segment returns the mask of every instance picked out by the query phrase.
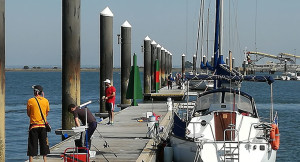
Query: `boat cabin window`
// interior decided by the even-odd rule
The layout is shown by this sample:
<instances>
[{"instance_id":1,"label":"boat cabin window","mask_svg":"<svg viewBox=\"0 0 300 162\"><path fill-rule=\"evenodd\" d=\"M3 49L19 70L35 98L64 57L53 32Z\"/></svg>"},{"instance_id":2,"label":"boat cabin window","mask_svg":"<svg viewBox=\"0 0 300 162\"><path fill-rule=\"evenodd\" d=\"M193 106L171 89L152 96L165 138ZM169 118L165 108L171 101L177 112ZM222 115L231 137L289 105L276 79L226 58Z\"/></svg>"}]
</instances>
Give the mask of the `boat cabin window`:
<instances>
[{"instance_id":1,"label":"boat cabin window","mask_svg":"<svg viewBox=\"0 0 300 162\"><path fill-rule=\"evenodd\" d=\"M238 110L241 112L247 112L252 114L256 114L253 111L253 106L250 99L244 96L227 92L217 92L215 93L210 93L206 95L199 97L197 102L197 106L195 111L202 111L206 110L210 111L227 110Z\"/></svg>"}]
</instances>

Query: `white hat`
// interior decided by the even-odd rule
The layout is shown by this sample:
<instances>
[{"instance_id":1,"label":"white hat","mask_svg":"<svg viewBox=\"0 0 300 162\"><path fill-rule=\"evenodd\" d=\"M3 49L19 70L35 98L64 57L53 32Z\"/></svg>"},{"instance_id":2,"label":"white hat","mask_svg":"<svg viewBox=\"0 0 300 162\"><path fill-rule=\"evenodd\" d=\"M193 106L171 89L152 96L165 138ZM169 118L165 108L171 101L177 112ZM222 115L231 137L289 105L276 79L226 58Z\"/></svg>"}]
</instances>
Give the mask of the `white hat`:
<instances>
[{"instance_id":1,"label":"white hat","mask_svg":"<svg viewBox=\"0 0 300 162\"><path fill-rule=\"evenodd\" d=\"M103 82L105 83L109 83L110 85L110 81L111 80L107 79Z\"/></svg>"}]
</instances>

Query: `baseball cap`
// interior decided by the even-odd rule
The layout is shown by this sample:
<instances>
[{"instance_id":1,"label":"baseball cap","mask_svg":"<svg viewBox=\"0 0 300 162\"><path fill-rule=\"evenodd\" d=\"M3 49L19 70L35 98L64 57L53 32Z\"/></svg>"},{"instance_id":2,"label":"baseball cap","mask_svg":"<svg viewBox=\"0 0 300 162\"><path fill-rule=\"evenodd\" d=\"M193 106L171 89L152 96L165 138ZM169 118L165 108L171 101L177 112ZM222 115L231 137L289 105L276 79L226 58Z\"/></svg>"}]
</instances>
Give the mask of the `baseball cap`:
<instances>
[{"instance_id":1,"label":"baseball cap","mask_svg":"<svg viewBox=\"0 0 300 162\"><path fill-rule=\"evenodd\" d=\"M109 83L110 85L110 81L111 80L107 79L103 82L105 83Z\"/></svg>"},{"instance_id":2,"label":"baseball cap","mask_svg":"<svg viewBox=\"0 0 300 162\"><path fill-rule=\"evenodd\" d=\"M42 92L43 91L43 87L39 85L33 85L32 87L35 91Z\"/></svg>"}]
</instances>

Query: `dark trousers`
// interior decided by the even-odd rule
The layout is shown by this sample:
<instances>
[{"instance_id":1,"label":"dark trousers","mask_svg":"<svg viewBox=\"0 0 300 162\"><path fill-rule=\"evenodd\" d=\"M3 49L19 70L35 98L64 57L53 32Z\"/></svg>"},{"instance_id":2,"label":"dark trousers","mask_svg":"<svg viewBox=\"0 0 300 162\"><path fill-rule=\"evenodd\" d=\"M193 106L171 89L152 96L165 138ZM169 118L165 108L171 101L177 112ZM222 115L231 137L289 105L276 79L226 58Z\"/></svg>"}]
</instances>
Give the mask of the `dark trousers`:
<instances>
[{"instance_id":1,"label":"dark trousers","mask_svg":"<svg viewBox=\"0 0 300 162\"><path fill-rule=\"evenodd\" d=\"M171 88L172 90L172 81L168 81L168 89Z\"/></svg>"},{"instance_id":2,"label":"dark trousers","mask_svg":"<svg viewBox=\"0 0 300 162\"><path fill-rule=\"evenodd\" d=\"M90 150L91 147L91 138L93 134L97 127L97 122L90 122L92 123L88 123L87 135L88 141L88 146ZM84 139L84 143L86 147L86 139ZM80 139L82 142L82 135Z\"/></svg>"},{"instance_id":3,"label":"dark trousers","mask_svg":"<svg viewBox=\"0 0 300 162\"><path fill-rule=\"evenodd\" d=\"M49 145L47 135L46 129L42 127L37 127L39 128L32 128L29 132L28 143L28 147L27 156L37 156L38 154L38 144L40 144L40 155L46 155L50 153L49 149Z\"/></svg>"}]
</instances>

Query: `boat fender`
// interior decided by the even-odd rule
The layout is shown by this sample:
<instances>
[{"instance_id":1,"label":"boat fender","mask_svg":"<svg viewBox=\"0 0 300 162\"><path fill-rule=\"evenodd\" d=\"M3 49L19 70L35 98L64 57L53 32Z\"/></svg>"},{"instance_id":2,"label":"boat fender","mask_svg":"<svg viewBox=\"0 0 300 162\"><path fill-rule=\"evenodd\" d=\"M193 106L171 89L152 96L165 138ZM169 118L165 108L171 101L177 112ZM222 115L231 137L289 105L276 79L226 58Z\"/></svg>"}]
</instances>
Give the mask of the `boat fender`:
<instances>
[{"instance_id":1,"label":"boat fender","mask_svg":"<svg viewBox=\"0 0 300 162\"><path fill-rule=\"evenodd\" d=\"M277 125L275 124L270 125L272 126L271 130L270 131L270 143L273 150L278 150L279 148L280 142L280 138L279 129Z\"/></svg>"}]
</instances>

